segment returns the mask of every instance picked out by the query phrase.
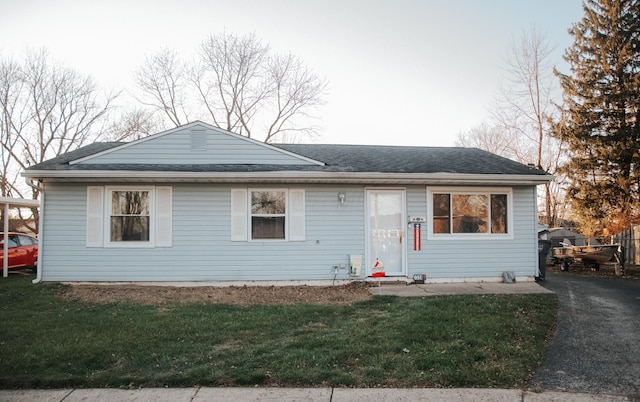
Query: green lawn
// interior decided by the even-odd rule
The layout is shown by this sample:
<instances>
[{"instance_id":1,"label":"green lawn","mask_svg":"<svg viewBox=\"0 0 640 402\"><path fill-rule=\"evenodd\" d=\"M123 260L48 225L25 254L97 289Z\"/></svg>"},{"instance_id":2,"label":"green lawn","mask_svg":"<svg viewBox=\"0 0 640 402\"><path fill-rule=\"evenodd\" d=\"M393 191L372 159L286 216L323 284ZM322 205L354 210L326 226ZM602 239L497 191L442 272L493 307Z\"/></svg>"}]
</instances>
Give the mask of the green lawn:
<instances>
[{"instance_id":1,"label":"green lawn","mask_svg":"<svg viewBox=\"0 0 640 402\"><path fill-rule=\"evenodd\" d=\"M360 387L523 387L544 356L550 332L555 322L556 300L555 295L450 296L415 298L376 296L369 301L341 307L312 305L243 307L217 304L171 304L159 306L143 306L120 303L108 304L89 304L57 297L63 284L31 284L32 277L0 278L0 388L203 386L294 386L298 387L337 386Z\"/></svg>"}]
</instances>

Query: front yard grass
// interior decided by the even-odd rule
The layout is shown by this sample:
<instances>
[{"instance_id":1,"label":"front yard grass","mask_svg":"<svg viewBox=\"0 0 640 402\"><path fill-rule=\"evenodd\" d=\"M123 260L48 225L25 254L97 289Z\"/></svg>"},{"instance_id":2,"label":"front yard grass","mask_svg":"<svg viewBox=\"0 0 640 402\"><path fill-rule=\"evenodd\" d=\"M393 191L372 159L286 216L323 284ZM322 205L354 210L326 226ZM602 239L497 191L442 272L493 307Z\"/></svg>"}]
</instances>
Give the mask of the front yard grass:
<instances>
[{"instance_id":1,"label":"front yard grass","mask_svg":"<svg viewBox=\"0 0 640 402\"><path fill-rule=\"evenodd\" d=\"M31 284L31 277L8 277L0 280L0 388L121 387L260 386L316 387L325 386L368 387L495 387L518 388L524 387L547 351L549 335L555 321L556 295L476 295L411 298L376 296L371 300L347 306L296 305L292 306L236 306L217 304L169 304L146 306L121 303L94 304L59 298L61 284Z\"/></svg>"}]
</instances>

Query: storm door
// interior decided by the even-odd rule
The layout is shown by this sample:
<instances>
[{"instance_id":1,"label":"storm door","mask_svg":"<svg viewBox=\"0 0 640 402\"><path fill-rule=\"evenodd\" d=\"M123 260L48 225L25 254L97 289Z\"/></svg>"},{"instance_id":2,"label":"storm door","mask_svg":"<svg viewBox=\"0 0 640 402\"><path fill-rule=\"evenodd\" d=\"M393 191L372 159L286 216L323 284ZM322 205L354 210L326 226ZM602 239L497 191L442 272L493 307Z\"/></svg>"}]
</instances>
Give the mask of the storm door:
<instances>
[{"instance_id":1,"label":"storm door","mask_svg":"<svg viewBox=\"0 0 640 402\"><path fill-rule=\"evenodd\" d=\"M372 189L367 191L367 215L368 247L367 272L369 276L376 271L384 271L387 276L405 276L405 244L406 240L405 221L405 190L380 190Z\"/></svg>"}]
</instances>

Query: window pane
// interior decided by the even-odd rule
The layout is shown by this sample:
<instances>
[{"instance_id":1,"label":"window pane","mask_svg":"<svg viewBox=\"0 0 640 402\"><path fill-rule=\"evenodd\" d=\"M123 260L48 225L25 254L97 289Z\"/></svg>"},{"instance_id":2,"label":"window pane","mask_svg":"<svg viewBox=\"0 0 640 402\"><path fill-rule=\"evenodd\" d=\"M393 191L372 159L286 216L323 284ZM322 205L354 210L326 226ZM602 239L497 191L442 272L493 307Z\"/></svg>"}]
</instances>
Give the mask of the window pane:
<instances>
[{"instance_id":1,"label":"window pane","mask_svg":"<svg viewBox=\"0 0 640 402\"><path fill-rule=\"evenodd\" d=\"M491 194L491 233L507 233L507 194Z\"/></svg>"},{"instance_id":2,"label":"window pane","mask_svg":"<svg viewBox=\"0 0 640 402\"><path fill-rule=\"evenodd\" d=\"M111 218L111 242L120 241L149 241L149 217L135 216L116 216Z\"/></svg>"},{"instance_id":3,"label":"window pane","mask_svg":"<svg viewBox=\"0 0 640 402\"><path fill-rule=\"evenodd\" d=\"M20 245L24 246L36 244L32 238L28 236L25 236L21 235L19 236L18 236L20 244Z\"/></svg>"},{"instance_id":4,"label":"window pane","mask_svg":"<svg viewBox=\"0 0 640 402\"><path fill-rule=\"evenodd\" d=\"M14 236L10 235L9 237L8 246L10 248L19 246L18 245L18 244L16 236ZM0 246L3 246L4 242L4 238L0 238Z\"/></svg>"},{"instance_id":5,"label":"window pane","mask_svg":"<svg viewBox=\"0 0 640 402\"><path fill-rule=\"evenodd\" d=\"M453 233L488 233L488 196L484 194L453 194L452 199Z\"/></svg>"},{"instance_id":6,"label":"window pane","mask_svg":"<svg viewBox=\"0 0 640 402\"><path fill-rule=\"evenodd\" d=\"M286 198L284 191L253 191L251 194L251 213L261 215L281 214L285 214Z\"/></svg>"},{"instance_id":7,"label":"window pane","mask_svg":"<svg viewBox=\"0 0 640 402\"><path fill-rule=\"evenodd\" d=\"M450 233L450 194L433 194L433 233Z\"/></svg>"},{"instance_id":8,"label":"window pane","mask_svg":"<svg viewBox=\"0 0 640 402\"><path fill-rule=\"evenodd\" d=\"M110 224L110 238L112 242L123 241L149 241L150 224L149 209L149 191L112 191L112 206Z\"/></svg>"},{"instance_id":9,"label":"window pane","mask_svg":"<svg viewBox=\"0 0 640 402\"><path fill-rule=\"evenodd\" d=\"M285 239L285 217L252 217L252 239Z\"/></svg>"},{"instance_id":10,"label":"window pane","mask_svg":"<svg viewBox=\"0 0 640 402\"><path fill-rule=\"evenodd\" d=\"M149 191L112 191L112 215L149 215Z\"/></svg>"}]
</instances>

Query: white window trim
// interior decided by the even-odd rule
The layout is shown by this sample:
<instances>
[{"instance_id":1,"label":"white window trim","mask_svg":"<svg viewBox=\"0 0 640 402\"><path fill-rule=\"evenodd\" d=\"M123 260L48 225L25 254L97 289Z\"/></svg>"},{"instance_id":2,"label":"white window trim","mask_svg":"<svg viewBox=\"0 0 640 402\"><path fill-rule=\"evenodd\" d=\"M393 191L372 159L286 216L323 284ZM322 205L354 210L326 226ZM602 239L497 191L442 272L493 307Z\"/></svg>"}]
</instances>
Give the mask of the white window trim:
<instances>
[{"instance_id":1,"label":"white window trim","mask_svg":"<svg viewBox=\"0 0 640 402\"><path fill-rule=\"evenodd\" d=\"M155 224L156 226L155 190L155 186L105 186L104 211L104 248L155 248ZM111 216L111 206L112 192L116 191L149 191L149 241L128 241L112 242L110 230L111 228L110 220Z\"/></svg>"},{"instance_id":2,"label":"white window trim","mask_svg":"<svg viewBox=\"0 0 640 402\"><path fill-rule=\"evenodd\" d=\"M289 228L291 216L290 205L290 197L288 188L249 188L247 198L247 226L248 242L289 242ZM252 217L254 216L251 212L251 206L252 192L284 192L285 194L285 235L283 239L252 239ZM272 216L281 216L280 214Z\"/></svg>"},{"instance_id":3,"label":"white window trim","mask_svg":"<svg viewBox=\"0 0 640 402\"><path fill-rule=\"evenodd\" d=\"M230 196L231 205L230 222L230 241L235 242L270 243L297 242L306 242L306 207L305 190L301 188L282 188L258 187L256 188L232 188ZM285 222L285 239L251 239L252 230L251 207L251 193L254 191L281 191L285 192L286 199Z\"/></svg>"},{"instance_id":4,"label":"white window trim","mask_svg":"<svg viewBox=\"0 0 640 402\"><path fill-rule=\"evenodd\" d=\"M513 189L510 187L427 187L427 239L436 241L465 240L514 239L514 231L513 220L514 216L513 199ZM433 233L433 194L437 194L465 195L480 195L503 194L507 194L507 233L503 234L497 233Z\"/></svg>"}]
</instances>

